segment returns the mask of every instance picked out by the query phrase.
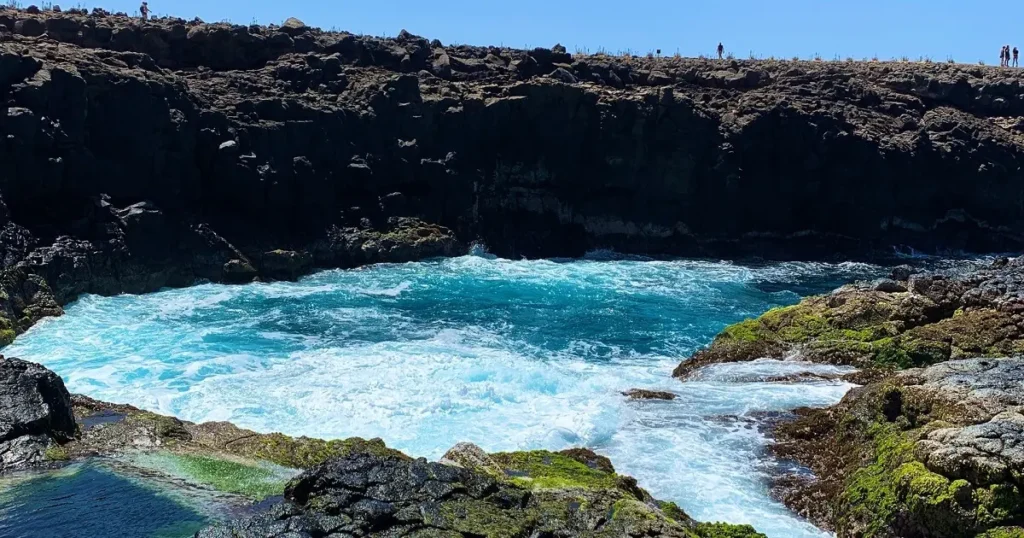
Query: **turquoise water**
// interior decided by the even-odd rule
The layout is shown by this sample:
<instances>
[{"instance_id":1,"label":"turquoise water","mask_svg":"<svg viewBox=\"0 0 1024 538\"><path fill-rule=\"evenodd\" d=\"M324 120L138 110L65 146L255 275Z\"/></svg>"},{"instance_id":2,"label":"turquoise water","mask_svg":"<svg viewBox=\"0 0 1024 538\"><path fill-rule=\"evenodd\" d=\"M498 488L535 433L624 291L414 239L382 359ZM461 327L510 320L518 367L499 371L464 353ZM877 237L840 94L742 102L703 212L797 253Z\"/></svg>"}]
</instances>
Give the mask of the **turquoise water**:
<instances>
[{"instance_id":1,"label":"turquoise water","mask_svg":"<svg viewBox=\"0 0 1024 538\"><path fill-rule=\"evenodd\" d=\"M437 458L458 441L472 441L491 451L530 448L559 449L583 444L611 457L618 470L633 475L656 496L676 501L696 519L752 523L773 538L825 536L769 498L765 479L772 470L761 457L766 441L751 417L761 411L782 411L805 405L826 405L839 400L851 385L824 382L797 385L757 382L759 377L812 367L793 363L764 362L713 369L697 381L682 384L669 376L674 367L728 324L854 279L877 276L883 268L862 264L781 263L754 267L706 261L509 261L474 255L448 260L322 272L297 282L237 286L207 285L140 296L85 297L68 307L66 316L41 322L3 352L43 363L63 375L70 390L113 402L128 403L195 421L228 420L246 428L320 437L379 437L413 455ZM670 390L680 396L672 402L629 402L619 393L634 387Z\"/></svg>"}]
</instances>

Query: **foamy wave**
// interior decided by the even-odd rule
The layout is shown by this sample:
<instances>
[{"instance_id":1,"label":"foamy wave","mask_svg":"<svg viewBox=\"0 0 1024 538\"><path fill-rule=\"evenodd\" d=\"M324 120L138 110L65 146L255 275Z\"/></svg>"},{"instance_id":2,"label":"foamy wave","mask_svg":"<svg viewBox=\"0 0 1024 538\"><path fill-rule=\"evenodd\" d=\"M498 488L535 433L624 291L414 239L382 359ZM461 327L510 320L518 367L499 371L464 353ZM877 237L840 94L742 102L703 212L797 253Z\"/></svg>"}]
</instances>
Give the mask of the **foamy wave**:
<instances>
[{"instance_id":1,"label":"foamy wave","mask_svg":"<svg viewBox=\"0 0 1024 538\"><path fill-rule=\"evenodd\" d=\"M768 498L760 465L765 440L756 428L715 418L836 402L851 386L837 381L799 385L742 381L819 366L763 361L711 370L693 383L680 383L669 376L672 369L727 324L797 300L800 294L833 288L835 279L881 274L881 268L855 264L769 264L752 266L710 261L558 260L509 261L481 255L418 263L380 265L349 271L324 271L293 282L231 286L210 284L140 296L85 297L68 307L66 316L40 323L3 352L41 362L63 375L70 390L199 421L228 420L251 429L330 438L354 436L378 437L413 455L436 458L457 441L473 441L488 450L592 446L659 497L674 500L698 519L751 522L774 538L824 536ZM673 391L675 402L630 402L620 393L635 387Z\"/></svg>"}]
</instances>

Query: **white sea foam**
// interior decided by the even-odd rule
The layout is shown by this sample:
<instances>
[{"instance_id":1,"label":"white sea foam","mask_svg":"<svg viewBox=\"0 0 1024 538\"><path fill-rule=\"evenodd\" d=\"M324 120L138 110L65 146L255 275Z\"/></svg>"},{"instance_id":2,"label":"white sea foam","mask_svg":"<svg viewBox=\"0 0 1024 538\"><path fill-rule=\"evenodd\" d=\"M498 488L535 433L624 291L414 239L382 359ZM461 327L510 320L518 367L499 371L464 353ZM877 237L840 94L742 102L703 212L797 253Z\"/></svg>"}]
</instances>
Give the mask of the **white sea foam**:
<instances>
[{"instance_id":1,"label":"white sea foam","mask_svg":"<svg viewBox=\"0 0 1024 538\"><path fill-rule=\"evenodd\" d=\"M782 264L755 266L695 261L510 261L477 255L435 262L376 266L352 271L325 271L297 282L235 286L205 285L141 296L85 297L69 307L64 317L40 323L3 352L41 362L61 373L70 389L109 401L128 403L195 421L228 420L251 429L330 438L354 436L377 437L410 454L436 458L457 441L472 441L491 451L533 448L558 449L585 444L611 457L618 470L633 475L657 497L674 500L697 519L752 523L773 538L825 536L768 498L763 452L766 441L750 417L751 413L835 403L851 385L825 381L798 385L741 381L802 372L842 373L842 369L795 362L765 361L716 367L692 382L680 383L669 376L675 366L727 324L797 300L800 293L827 289L845 280L874 276L880 269L862 264ZM679 398L670 402L628 402L620 392L637 387L673 391Z\"/></svg>"}]
</instances>

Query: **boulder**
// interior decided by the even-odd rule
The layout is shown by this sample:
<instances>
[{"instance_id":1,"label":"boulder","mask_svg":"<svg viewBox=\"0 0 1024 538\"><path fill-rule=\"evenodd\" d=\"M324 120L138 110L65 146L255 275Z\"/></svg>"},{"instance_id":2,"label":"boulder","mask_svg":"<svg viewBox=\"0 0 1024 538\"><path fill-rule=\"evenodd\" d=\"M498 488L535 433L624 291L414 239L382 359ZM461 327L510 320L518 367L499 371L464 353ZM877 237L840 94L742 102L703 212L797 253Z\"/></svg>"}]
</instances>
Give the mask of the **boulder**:
<instances>
[{"instance_id":1,"label":"boulder","mask_svg":"<svg viewBox=\"0 0 1024 538\"><path fill-rule=\"evenodd\" d=\"M54 445L68 442L75 436L77 428L72 410L71 397L59 376L40 365L18 359L0 357L0 471L8 470L26 465L45 462L47 449Z\"/></svg>"},{"instance_id":2,"label":"boulder","mask_svg":"<svg viewBox=\"0 0 1024 538\"><path fill-rule=\"evenodd\" d=\"M439 461L440 463L460 467L471 470L484 472L494 474L501 473L500 468L486 452L478 446L472 443L463 442L457 444L446 452Z\"/></svg>"},{"instance_id":3,"label":"boulder","mask_svg":"<svg viewBox=\"0 0 1024 538\"><path fill-rule=\"evenodd\" d=\"M658 391L634 388L622 394L632 400L674 400L677 396L673 393L665 391Z\"/></svg>"},{"instance_id":4,"label":"boulder","mask_svg":"<svg viewBox=\"0 0 1024 538\"><path fill-rule=\"evenodd\" d=\"M872 283L871 288L873 290L888 293L902 293L907 291L906 286L896 280L888 279L878 279Z\"/></svg>"},{"instance_id":5,"label":"boulder","mask_svg":"<svg viewBox=\"0 0 1024 538\"><path fill-rule=\"evenodd\" d=\"M280 31L288 34L294 37L307 31L308 27L300 20L294 17L290 17L280 26Z\"/></svg>"},{"instance_id":6,"label":"boulder","mask_svg":"<svg viewBox=\"0 0 1024 538\"><path fill-rule=\"evenodd\" d=\"M557 68L551 73L548 76L553 79L566 84L575 84L577 81L576 77L565 68L560 67Z\"/></svg>"},{"instance_id":7,"label":"boulder","mask_svg":"<svg viewBox=\"0 0 1024 538\"><path fill-rule=\"evenodd\" d=\"M30 37L36 37L41 35L47 30L44 22L38 19L30 18L17 20L14 25L14 33Z\"/></svg>"},{"instance_id":8,"label":"boulder","mask_svg":"<svg viewBox=\"0 0 1024 538\"><path fill-rule=\"evenodd\" d=\"M231 259L224 264L223 269L223 280L230 283L243 283L252 281L257 276L258 272L247 259Z\"/></svg>"},{"instance_id":9,"label":"boulder","mask_svg":"<svg viewBox=\"0 0 1024 538\"><path fill-rule=\"evenodd\" d=\"M262 259L262 264L260 268L260 273L273 279L286 280L295 280L307 272L312 264L312 256L306 252L299 252L287 250L273 250L263 254Z\"/></svg>"}]
</instances>

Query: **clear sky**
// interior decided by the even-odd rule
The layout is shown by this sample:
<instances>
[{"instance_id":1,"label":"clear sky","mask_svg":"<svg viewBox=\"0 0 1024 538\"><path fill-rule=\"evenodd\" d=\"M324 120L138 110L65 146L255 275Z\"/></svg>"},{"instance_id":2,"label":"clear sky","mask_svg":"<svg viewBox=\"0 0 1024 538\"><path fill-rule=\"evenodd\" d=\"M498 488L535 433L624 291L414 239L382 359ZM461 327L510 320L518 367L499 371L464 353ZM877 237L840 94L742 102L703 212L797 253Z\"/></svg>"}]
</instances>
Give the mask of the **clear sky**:
<instances>
[{"instance_id":1,"label":"clear sky","mask_svg":"<svg viewBox=\"0 0 1024 538\"><path fill-rule=\"evenodd\" d=\"M957 62L998 64L998 50L1003 43L1024 47L1024 5L988 0L727 0L671 0L613 1L515 0L511 1L465 0L149 0L153 13L216 21L278 23L293 15L309 25L375 35L395 35L402 29L447 43L524 47L564 45L571 51L580 50L618 52L628 50L640 55L659 48L667 55L677 51L686 56L711 55L719 41L738 57L756 56L846 58L917 58L925 56L941 62L952 56ZM139 0L112 0L108 2L87 2L87 6L99 5L111 11L136 12Z\"/></svg>"}]
</instances>

